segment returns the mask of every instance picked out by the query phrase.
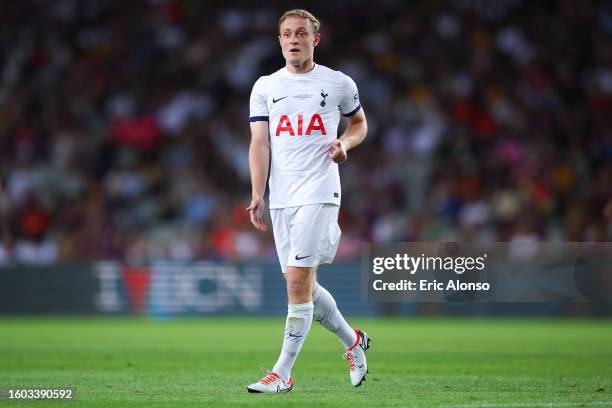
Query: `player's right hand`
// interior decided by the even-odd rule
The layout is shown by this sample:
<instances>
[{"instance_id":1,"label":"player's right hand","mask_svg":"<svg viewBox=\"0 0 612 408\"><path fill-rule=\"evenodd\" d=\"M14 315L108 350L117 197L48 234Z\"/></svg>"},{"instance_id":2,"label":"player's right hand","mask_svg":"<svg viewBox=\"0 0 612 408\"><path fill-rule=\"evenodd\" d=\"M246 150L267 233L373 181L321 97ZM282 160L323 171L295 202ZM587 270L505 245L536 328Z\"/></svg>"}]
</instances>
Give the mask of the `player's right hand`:
<instances>
[{"instance_id":1,"label":"player's right hand","mask_svg":"<svg viewBox=\"0 0 612 408\"><path fill-rule=\"evenodd\" d=\"M263 222L263 218L262 218L265 205L263 198L252 198L250 205L246 209L249 213L251 222L259 231L266 232L268 229L267 225Z\"/></svg>"}]
</instances>

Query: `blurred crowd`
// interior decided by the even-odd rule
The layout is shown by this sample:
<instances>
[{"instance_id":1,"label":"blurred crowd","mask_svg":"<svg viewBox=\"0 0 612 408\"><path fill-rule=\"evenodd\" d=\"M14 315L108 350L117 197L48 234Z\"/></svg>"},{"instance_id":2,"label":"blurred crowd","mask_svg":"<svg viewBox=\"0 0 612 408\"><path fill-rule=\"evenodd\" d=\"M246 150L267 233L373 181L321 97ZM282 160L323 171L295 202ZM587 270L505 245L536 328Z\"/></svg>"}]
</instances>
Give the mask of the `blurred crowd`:
<instances>
[{"instance_id":1,"label":"blurred crowd","mask_svg":"<svg viewBox=\"0 0 612 408\"><path fill-rule=\"evenodd\" d=\"M0 264L70 262L112 259L134 264L165 260L276 261L272 233L261 234L251 227L245 209L250 199L248 100L253 82L285 65L276 39L277 19L285 9L286 2L62 0L27 0L5 3L0 18ZM344 233L337 259L358 260L361 242L426 241L441 239L505 241L610 241L612 229L602 212L612 193L612 11L607 2L566 0L556 2L464 0L410 2L385 0L345 2L312 2L308 9L322 20L321 41L315 52L315 61L346 73L356 81L369 124L369 135L342 166L343 204L340 223Z\"/></svg>"}]
</instances>

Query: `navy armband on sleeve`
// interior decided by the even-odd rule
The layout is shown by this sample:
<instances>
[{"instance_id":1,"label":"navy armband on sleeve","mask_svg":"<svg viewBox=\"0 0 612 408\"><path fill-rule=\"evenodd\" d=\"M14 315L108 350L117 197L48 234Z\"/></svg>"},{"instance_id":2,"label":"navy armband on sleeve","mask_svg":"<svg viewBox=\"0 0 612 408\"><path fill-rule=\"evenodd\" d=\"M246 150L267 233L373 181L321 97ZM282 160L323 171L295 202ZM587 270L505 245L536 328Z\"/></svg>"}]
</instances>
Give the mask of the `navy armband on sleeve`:
<instances>
[{"instance_id":1,"label":"navy armband on sleeve","mask_svg":"<svg viewBox=\"0 0 612 408\"><path fill-rule=\"evenodd\" d=\"M360 103L354 110L350 112L345 114L343 112L343 116L345 117L349 117L352 116L358 112L361 107Z\"/></svg>"}]
</instances>

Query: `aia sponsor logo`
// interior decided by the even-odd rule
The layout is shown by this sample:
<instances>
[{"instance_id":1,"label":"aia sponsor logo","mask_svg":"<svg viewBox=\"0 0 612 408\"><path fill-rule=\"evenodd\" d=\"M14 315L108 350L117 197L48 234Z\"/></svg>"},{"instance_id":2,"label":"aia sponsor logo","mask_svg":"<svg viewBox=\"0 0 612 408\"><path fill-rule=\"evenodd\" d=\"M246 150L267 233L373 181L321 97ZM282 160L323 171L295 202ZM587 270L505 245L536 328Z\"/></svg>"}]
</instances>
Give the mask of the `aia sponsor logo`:
<instances>
[{"instance_id":1,"label":"aia sponsor logo","mask_svg":"<svg viewBox=\"0 0 612 408\"><path fill-rule=\"evenodd\" d=\"M310 119L304 133L304 119L303 115L297 115L293 123L291 121L288 115L282 115L277 126L275 134L277 136L281 136L281 133L285 132L292 136L308 136L317 131L322 135L326 135L326 130L322 119L319 114L314 114ZM295 123L296 127L293 127Z\"/></svg>"}]
</instances>

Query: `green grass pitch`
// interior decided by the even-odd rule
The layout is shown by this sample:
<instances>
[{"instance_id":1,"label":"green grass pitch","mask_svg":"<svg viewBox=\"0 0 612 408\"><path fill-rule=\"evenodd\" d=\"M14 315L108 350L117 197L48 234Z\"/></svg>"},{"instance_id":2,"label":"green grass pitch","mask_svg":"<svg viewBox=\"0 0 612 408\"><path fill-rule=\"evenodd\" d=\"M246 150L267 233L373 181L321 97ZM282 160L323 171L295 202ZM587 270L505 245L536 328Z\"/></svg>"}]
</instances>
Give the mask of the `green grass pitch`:
<instances>
[{"instance_id":1,"label":"green grass pitch","mask_svg":"<svg viewBox=\"0 0 612 408\"><path fill-rule=\"evenodd\" d=\"M350 386L346 362L342 360L343 350L335 337L315 322L293 372L295 385L292 393L277 395L248 394L245 387L262 375L260 368L272 368L281 344L284 318L274 318L201 318L158 321L140 318L0 318L0 387L76 387L76 400L72 402L0 402L0 406L39 407L191 407L238 406L276 407L280 406L381 407L533 407L612 406L612 325L610 321L489 319L348 319L367 331L374 340L368 353L370 374L363 386L356 389Z\"/></svg>"}]
</instances>

